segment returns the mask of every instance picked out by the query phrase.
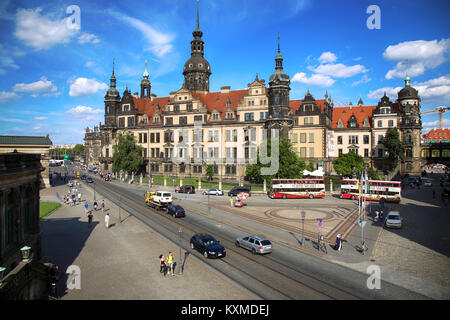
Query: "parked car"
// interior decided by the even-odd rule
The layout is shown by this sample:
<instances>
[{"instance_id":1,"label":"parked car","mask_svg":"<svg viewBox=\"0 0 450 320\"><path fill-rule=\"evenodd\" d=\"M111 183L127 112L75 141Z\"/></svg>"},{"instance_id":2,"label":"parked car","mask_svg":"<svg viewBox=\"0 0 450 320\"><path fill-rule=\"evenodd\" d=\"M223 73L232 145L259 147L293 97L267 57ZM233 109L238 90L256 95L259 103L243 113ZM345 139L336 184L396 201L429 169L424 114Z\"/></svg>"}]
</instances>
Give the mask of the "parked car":
<instances>
[{"instance_id":1,"label":"parked car","mask_svg":"<svg viewBox=\"0 0 450 320\"><path fill-rule=\"evenodd\" d=\"M220 245L218 241L209 234L196 234L191 237L190 244L191 249L195 249L202 253L205 258L221 258L226 256L226 252L224 247Z\"/></svg>"},{"instance_id":2,"label":"parked car","mask_svg":"<svg viewBox=\"0 0 450 320\"><path fill-rule=\"evenodd\" d=\"M214 188L207 190L205 190L201 193L204 195L215 195L220 196L218 195L223 196L224 194L224 192L222 190Z\"/></svg>"},{"instance_id":3,"label":"parked car","mask_svg":"<svg viewBox=\"0 0 450 320\"><path fill-rule=\"evenodd\" d=\"M170 192L162 191L158 191L153 195L152 200L155 202L161 204L171 204L172 202L172 195Z\"/></svg>"},{"instance_id":4,"label":"parked car","mask_svg":"<svg viewBox=\"0 0 450 320\"><path fill-rule=\"evenodd\" d=\"M385 222L385 226L391 228L401 228L402 226L402 219L398 211L390 211L387 216Z\"/></svg>"},{"instance_id":5,"label":"parked car","mask_svg":"<svg viewBox=\"0 0 450 320\"><path fill-rule=\"evenodd\" d=\"M424 186L427 187L432 187L432 181L431 180L427 180L424 182Z\"/></svg>"},{"instance_id":6,"label":"parked car","mask_svg":"<svg viewBox=\"0 0 450 320\"><path fill-rule=\"evenodd\" d=\"M250 197L251 195L251 187L237 186L228 192L228 196L237 196L237 194L244 192L249 194Z\"/></svg>"},{"instance_id":7,"label":"parked car","mask_svg":"<svg viewBox=\"0 0 450 320\"><path fill-rule=\"evenodd\" d=\"M91 177L87 177L86 182L89 183L93 183L94 181Z\"/></svg>"},{"instance_id":8,"label":"parked car","mask_svg":"<svg viewBox=\"0 0 450 320\"><path fill-rule=\"evenodd\" d=\"M186 185L179 187L179 188L178 192L180 193L184 193L195 194L195 187L191 185Z\"/></svg>"},{"instance_id":9,"label":"parked car","mask_svg":"<svg viewBox=\"0 0 450 320\"><path fill-rule=\"evenodd\" d=\"M168 208L167 213L168 213L174 217L174 218L179 217L185 217L185 211L181 206L177 205L170 205Z\"/></svg>"},{"instance_id":10,"label":"parked car","mask_svg":"<svg viewBox=\"0 0 450 320\"><path fill-rule=\"evenodd\" d=\"M272 251L272 243L267 239L262 237L256 236L247 236L243 238L237 238L235 242L236 247L241 247L248 250L252 251L253 254L262 254L271 253Z\"/></svg>"}]
</instances>

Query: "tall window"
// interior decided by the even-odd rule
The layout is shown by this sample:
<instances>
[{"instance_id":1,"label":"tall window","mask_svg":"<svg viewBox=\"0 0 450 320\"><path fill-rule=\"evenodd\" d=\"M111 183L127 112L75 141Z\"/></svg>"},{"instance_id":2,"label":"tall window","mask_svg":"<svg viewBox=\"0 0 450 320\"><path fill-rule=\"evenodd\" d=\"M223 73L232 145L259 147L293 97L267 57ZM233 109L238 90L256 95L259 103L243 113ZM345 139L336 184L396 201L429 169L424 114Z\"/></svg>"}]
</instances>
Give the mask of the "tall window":
<instances>
[{"instance_id":1,"label":"tall window","mask_svg":"<svg viewBox=\"0 0 450 320\"><path fill-rule=\"evenodd\" d=\"M30 234L32 229L32 215L34 202L33 199L33 193L31 187L28 187L25 192L25 196L22 200L22 206L23 234L26 235Z\"/></svg>"},{"instance_id":2,"label":"tall window","mask_svg":"<svg viewBox=\"0 0 450 320\"><path fill-rule=\"evenodd\" d=\"M337 139L337 144L342 144L343 143L343 139L342 136L338 136Z\"/></svg>"},{"instance_id":3,"label":"tall window","mask_svg":"<svg viewBox=\"0 0 450 320\"><path fill-rule=\"evenodd\" d=\"M365 135L364 134L363 139L364 144L369 144L369 135Z\"/></svg>"},{"instance_id":4,"label":"tall window","mask_svg":"<svg viewBox=\"0 0 450 320\"><path fill-rule=\"evenodd\" d=\"M6 210L5 215L5 248L6 248L14 243L15 236L14 234L15 230L14 225L15 225L14 221L16 209L18 204L15 196L13 192L10 192L7 198Z\"/></svg>"},{"instance_id":5,"label":"tall window","mask_svg":"<svg viewBox=\"0 0 450 320\"><path fill-rule=\"evenodd\" d=\"M358 144L358 136L354 135L353 136L349 136L349 144Z\"/></svg>"}]
</instances>

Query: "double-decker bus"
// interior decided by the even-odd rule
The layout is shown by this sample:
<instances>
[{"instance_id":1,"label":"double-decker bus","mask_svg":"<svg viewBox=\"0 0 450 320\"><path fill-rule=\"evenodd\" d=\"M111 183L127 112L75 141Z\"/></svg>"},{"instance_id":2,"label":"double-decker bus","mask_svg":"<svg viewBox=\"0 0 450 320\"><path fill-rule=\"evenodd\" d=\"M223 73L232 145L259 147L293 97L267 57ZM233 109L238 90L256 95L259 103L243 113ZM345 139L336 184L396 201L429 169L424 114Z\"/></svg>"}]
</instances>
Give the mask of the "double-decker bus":
<instances>
[{"instance_id":1,"label":"double-decker bus","mask_svg":"<svg viewBox=\"0 0 450 320\"><path fill-rule=\"evenodd\" d=\"M379 201L382 199L387 202L400 202L401 198L401 182L397 181L368 180L368 193L361 193L361 196L364 196L366 200L373 201ZM340 198L347 199L358 199L359 194L356 179L343 179L341 183L341 194Z\"/></svg>"},{"instance_id":2,"label":"double-decker bus","mask_svg":"<svg viewBox=\"0 0 450 320\"><path fill-rule=\"evenodd\" d=\"M325 183L323 178L308 178L306 179L272 179L272 185L271 189L268 193L268 196L273 199L278 198L311 198L309 199L317 198L321 198L325 197Z\"/></svg>"}]
</instances>

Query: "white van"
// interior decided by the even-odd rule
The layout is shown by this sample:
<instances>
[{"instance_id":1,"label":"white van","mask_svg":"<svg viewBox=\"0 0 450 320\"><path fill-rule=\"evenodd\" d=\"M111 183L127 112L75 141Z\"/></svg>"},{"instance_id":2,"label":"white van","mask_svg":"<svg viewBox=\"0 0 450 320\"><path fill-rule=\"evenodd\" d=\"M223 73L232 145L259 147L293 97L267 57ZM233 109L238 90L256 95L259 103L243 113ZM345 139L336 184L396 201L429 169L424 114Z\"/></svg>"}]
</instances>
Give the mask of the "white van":
<instances>
[{"instance_id":1,"label":"white van","mask_svg":"<svg viewBox=\"0 0 450 320\"><path fill-rule=\"evenodd\" d=\"M172 196L171 192L163 191L158 191L153 195L152 199L154 202L162 204L171 204L172 202Z\"/></svg>"}]
</instances>

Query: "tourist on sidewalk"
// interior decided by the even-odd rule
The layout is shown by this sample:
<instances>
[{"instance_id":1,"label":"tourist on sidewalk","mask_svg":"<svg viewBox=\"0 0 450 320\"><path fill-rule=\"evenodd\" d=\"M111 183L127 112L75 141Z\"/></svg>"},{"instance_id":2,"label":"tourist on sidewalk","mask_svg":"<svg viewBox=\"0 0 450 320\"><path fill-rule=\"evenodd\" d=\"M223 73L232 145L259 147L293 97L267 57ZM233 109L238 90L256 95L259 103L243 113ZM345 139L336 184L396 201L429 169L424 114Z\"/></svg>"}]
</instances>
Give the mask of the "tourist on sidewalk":
<instances>
[{"instance_id":1,"label":"tourist on sidewalk","mask_svg":"<svg viewBox=\"0 0 450 320\"><path fill-rule=\"evenodd\" d=\"M105 216L105 226L108 230L109 226L109 217L110 219L109 214L108 212Z\"/></svg>"},{"instance_id":2,"label":"tourist on sidewalk","mask_svg":"<svg viewBox=\"0 0 450 320\"><path fill-rule=\"evenodd\" d=\"M159 257L160 261L160 273L163 273L165 277L167 275L168 267L166 259L165 259L164 255L161 254Z\"/></svg>"},{"instance_id":3,"label":"tourist on sidewalk","mask_svg":"<svg viewBox=\"0 0 450 320\"><path fill-rule=\"evenodd\" d=\"M171 252L170 251L167 259L168 266L172 276L174 276L173 264L174 260L173 256Z\"/></svg>"},{"instance_id":4,"label":"tourist on sidewalk","mask_svg":"<svg viewBox=\"0 0 450 320\"><path fill-rule=\"evenodd\" d=\"M82 192L78 193L78 202L81 203L81 193Z\"/></svg>"},{"instance_id":5,"label":"tourist on sidewalk","mask_svg":"<svg viewBox=\"0 0 450 320\"><path fill-rule=\"evenodd\" d=\"M92 212L89 212L88 219L88 227L91 227L93 219L93 215Z\"/></svg>"},{"instance_id":6,"label":"tourist on sidewalk","mask_svg":"<svg viewBox=\"0 0 450 320\"><path fill-rule=\"evenodd\" d=\"M341 234L338 234L336 239L336 243L334 249L338 251L341 251L342 249L342 243Z\"/></svg>"},{"instance_id":7,"label":"tourist on sidewalk","mask_svg":"<svg viewBox=\"0 0 450 320\"><path fill-rule=\"evenodd\" d=\"M85 207L85 213L87 216L88 212L88 205L87 200L84 207Z\"/></svg>"},{"instance_id":8,"label":"tourist on sidewalk","mask_svg":"<svg viewBox=\"0 0 450 320\"><path fill-rule=\"evenodd\" d=\"M102 208L102 212L104 215L105 206L105 202L103 198L101 206Z\"/></svg>"}]
</instances>

